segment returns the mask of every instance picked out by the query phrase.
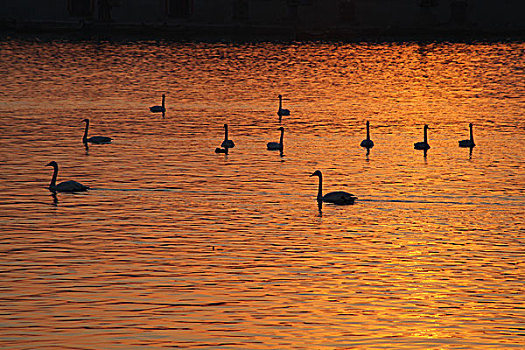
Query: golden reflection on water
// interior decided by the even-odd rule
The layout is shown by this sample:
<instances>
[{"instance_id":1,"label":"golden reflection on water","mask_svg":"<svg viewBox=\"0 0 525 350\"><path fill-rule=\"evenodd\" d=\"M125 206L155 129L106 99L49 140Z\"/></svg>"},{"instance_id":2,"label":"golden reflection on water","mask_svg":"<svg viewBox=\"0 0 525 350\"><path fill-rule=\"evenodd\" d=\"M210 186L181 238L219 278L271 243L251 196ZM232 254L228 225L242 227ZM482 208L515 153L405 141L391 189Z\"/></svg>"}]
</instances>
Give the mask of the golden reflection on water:
<instances>
[{"instance_id":1,"label":"golden reflection on water","mask_svg":"<svg viewBox=\"0 0 525 350\"><path fill-rule=\"evenodd\" d=\"M1 164L0 181L1 232L0 343L5 348L230 348L266 349L271 348L514 348L523 346L523 209L524 205L523 144L524 45L520 43L387 43L383 44L299 43L46 42L8 41L0 42L2 84L0 91ZM354 206L324 205L320 213L315 200L318 182L309 176L316 168L323 171L325 192L342 189L360 197ZM59 181L74 179L92 187L88 193L52 197L46 189L52 173L44 165L52 159L60 164ZM90 134L112 136L113 144L82 147L83 118L91 118ZM283 155L265 150L267 141L275 141L279 126L286 128ZM225 122L236 145L227 155L213 153L222 140ZM412 145L422 139L422 125L429 124L429 150L426 157ZM458 141L468 137L468 122L474 123L475 149L459 149ZM368 155L358 144L365 138L365 121L371 121L371 137L375 144ZM148 107L158 103L163 92L167 94L165 118L149 112ZM277 118L277 94L283 94L291 115Z\"/></svg>"}]
</instances>

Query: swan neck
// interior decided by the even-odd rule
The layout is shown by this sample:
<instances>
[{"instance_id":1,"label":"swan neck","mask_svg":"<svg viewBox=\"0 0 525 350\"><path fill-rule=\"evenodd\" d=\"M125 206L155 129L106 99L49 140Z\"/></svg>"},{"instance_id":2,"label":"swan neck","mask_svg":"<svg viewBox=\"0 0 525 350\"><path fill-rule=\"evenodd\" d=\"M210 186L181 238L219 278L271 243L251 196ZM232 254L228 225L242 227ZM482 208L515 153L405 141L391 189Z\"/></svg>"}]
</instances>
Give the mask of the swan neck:
<instances>
[{"instance_id":1,"label":"swan neck","mask_svg":"<svg viewBox=\"0 0 525 350\"><path fill-rule=\"evenodd\" d=\"M473 136L473 128L471 124L470 127L470 140L473 141L474 141Z\"/></svg>"},{"instance_id":2,"label":"swan neck","mask_svg":"<svg viewBox=\"0 0 525 350\"><path fill-rule=\"evenodd\" d=\"M89 121L86 121L85 131L83 137L83 142L86 143L88 132L89 125Z\"/></svg>"},{"instance_id":3,"label":"swan neck","mask_svg":"<svg viewBox=\"0 0 525 350\"><path fill-rule=\"evenodd\" d=\"M54 164L53 166L54 170L53 174L49 187L50 190L52 190L56 188L56 182L58 171L58 165Z\"/></svg>"},{"instance_id":4,"label":"swan neck","mask_svg":"<svg viewBox=\"0 0 525 350\"><path fill-rule=\"evenodd\" d=\"M228 139L228 128L225 124L225 141L229 140Z\"/></svg>"},{"instance_id":5,"label":"swan neck","mask_svg":"<svg viewBox=\"0 0 525 350\"><path fill-rule=\"evenodd\" d=\"M317 196L317 200L322 200L323 197L322 192L322 175L318 175L319 179L318 192Z\"/></svg>"},{"instance_id":6,"label":"swan neck","mask_svg":"<svg viewBox=\"0 0 525 350\"><path fill-rule=\"evenodd\" d=\"M370 134L369 123L367 123L366 128L367 134L366 139L369 140L370 140Z\"/></svg>"},{"instance_id":7,"label":"swan neck","mask_svg":"<svg viewBox=\"0 0 525 350\"><path fill-rule=\"evenodd\" d=\"M279 97L279 110L283 109L282 108L282 99L283 98Z\"/></svg>"},{"instance_id":8,"label":"swan neck","mask_svg":"<svg viewBox=\"0 0 525 350\"><path fill-rule=\"evenodd\" d=\"M284 134L284 130L281 130L280 140L279 144L280 142L281 148L283 144Z\"/></svg>"},{"instance_id":9,"label":"swan neck","mask_svg":"<svg viewBox=\"0 0 525 350\"><path fill-rule=\"evenodd\" d=\"M427 129L425 126L424 131L424 142L427 143Z\"/></svg>"},{"instance_id":10,"label":"swan neck","mask_svg":"<svg viewBox=\"0 0 525 350\"><path fill-rule=\"evenodd\" d=\"M162 99L162 107L165 107L165 97L163 94Z\"/></svg>"}]
</instances>

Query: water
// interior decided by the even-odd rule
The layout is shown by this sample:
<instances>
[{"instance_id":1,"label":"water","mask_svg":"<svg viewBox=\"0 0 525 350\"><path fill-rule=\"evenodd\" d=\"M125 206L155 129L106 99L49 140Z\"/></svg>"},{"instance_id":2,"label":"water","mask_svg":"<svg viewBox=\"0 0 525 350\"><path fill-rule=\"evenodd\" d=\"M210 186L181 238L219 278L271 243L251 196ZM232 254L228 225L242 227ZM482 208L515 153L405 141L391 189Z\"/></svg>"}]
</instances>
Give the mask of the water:
<instances>
[{"instance_id":1,"label":"water","mask_svg":"<svg viewBox=\"0 0 525 350\"><path fill-rule=\"evenodd\" d=\"M499 349L524 347L524 221L525 192L524 43L396 43L374 44L310 43L221 43L0 41L0 131L0 238L0 346L12 349L149 349L174 348L279 349L297 348L416 349ZM317 168L324 172L324 191L345 190L360 197L354 206L316 205L317 178L308 176ZM45 165L53 159L60 164L59 181L74 179L93 188L88 193L51 195L47 189L53 170ZM82 147L83 118L91 119L90 135L112 136L113 144ZM222 141L224 122L237 146L226 155L213 153ZM426 155L413 149L413 142L421 141L423 124L428 124L430 149ZM458 140L468 138L468 122L473 122L476 147L471 151L458 148ZM371 121L371 136L375 144L369 155L358 145L365 135L365 120ZM279 125L285 128L283 155L266 150L266 142L279 140ZM148 106L161 104L161 93L167 93L167 116L149 113ZM283 94L291 115L279 122L277 94Z\"/></svg>"}]
</instances>

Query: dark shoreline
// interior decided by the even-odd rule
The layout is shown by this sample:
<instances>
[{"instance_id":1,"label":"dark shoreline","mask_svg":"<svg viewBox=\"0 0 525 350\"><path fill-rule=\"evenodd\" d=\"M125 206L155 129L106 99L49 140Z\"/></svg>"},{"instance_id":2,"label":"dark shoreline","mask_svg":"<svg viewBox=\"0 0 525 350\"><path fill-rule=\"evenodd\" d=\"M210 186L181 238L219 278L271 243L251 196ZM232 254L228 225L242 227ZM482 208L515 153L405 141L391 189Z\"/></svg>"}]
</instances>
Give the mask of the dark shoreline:
<instances>
[{"instance_id":1,"label":"dark shoreline","mask_svg":"<svg viewBox=\"0 0 525 350\"><path fill-rule=\"evenodd\" d=\"M138 41L150 40L156 41L251 42L275 41L280 42L307 41L360 42L476 42L523 42L525 38L525 30L484 30L465 26L459 27L445 26L438 28L422 28L416 29L390 28L386 29L372 28L336 28L324 29L296 28L288 26L211 25L117 25L94 23L83 24L63 23L1 23L0 28L0 40L16 39L27 40L79 40Z\"/></svg>"}]
</instances>

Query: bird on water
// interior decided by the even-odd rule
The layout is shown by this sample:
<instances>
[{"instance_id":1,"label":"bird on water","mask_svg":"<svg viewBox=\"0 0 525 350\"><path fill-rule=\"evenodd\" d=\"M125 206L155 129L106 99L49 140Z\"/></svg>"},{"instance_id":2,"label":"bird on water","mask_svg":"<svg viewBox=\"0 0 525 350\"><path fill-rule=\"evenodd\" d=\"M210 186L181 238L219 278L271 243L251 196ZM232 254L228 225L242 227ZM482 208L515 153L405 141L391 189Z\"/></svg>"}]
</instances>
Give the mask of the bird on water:
<instances>
[{"instance_id":1,"label":"bird on water","mask_svg":"<svg viewBox=\"0 0 525 350\"><path fill-rule=\"evenodd\" d=\"M112 142L112 138L103 136L93 136L88 138L88 131L90 122L88 118L87 118L82 121L86 123L84 135L82 140L84 144L90 143L97 144L108 144Z\"/></svg>"},{"instance_id":2,"label":"bird on water","mask_svg":"<svg viewBox=\"0 0 525 350\"><path fill-rule=\"evenodd\" d=\"M281 128L277 129L281 131L280 140L279 142L268 142L267 145L267 149L270 150L283 150L283 145L284 129L283 127L279 127Z\"/></svg>"},{"instance_id":3,"label":"bird on water","mask_svg":"<svg viewBox=\"0 0 525 350\"><path fill-rule=\"evenodd\" d=\"M165 103L165 94L163 94L162 97L162 102L161 106L158 106L158 105L150 107L150 111L154 113L164 113L166 112Z\"/></svg>"},{"instance_id":4,"label":"bird on water","mask_svg":"<svg viewBox=\"0 0 525 350\"><path fill-rule=\"evenodd\" d=\"M428 125L424 125L424 141L414 143L414 149L421 150L426 150L430 149L427 138L427 133Z\"/></svg>"},{"instance_id":5,"label":"bird on water","mask_svg":"<svg viewBox=\"0 0 525 350\"><path fill-rule=\"evenodd\" d=\"M58 171L58 165L56 161L51 161L45 166L52 166L54 169L53 175L50 184L48 188L52 192L80 192L85 191L89 189L89 187L82 184L78 182L71 180L59 183L57 186L56 182Z\"/></svg>"},{"instance_id":6,"label":"bird on water","mask_svg":"<svg viewBox=\"0 0 525 350\"><path fill-rule=\"evenodd\" d=\"M360 146L368 149L373 147L374 146L374 142L370 139L370 124L368 120L366 123L366 130L367 134L366 139L361 142Z\"/></svg>"},{"instance_id":7,"label":"bird on water","mask_svg":"<svg viewBox=\"0 0 525 350\"><path fill-rule=\"evenodd\" d=\"M279 100L279 106L277 114L280 116L289 116L290 114L290 110L282 108L282 95L279 94L278 96Z\"/></svg>"},{"instance_id":8,"label":"bird on water","mask_svg":"<svg viewBox=\"0 0 525 350\"><path fill-rule=\"evenodd\" d=\"M470 138L468 139L459 141L459 147L470 148L476 147L475 146L473 135L473 124L471 123L469 124L470 134Z\"/></svg>"},{"instance_id":9,"label":"bird on water","mask_svg":"<svg viewBox=\"0 0 525 350\"><path fill-rule=\"evenodd\" d=\"M329 192L323 196L322 189L322 175L321 171L317 170L310 176L318 176L319 180L317 199L317 201L331 203L341 205L349 205L354 203L357 197L352 194L342 191Z\"/></svg>"},{"instance_id":10,"label":"bird on water","mask_svg":"<svg viewBox=\"0 0 525 350\"><path fill-rule=\"evenodd\" d=\"M228 138L228 125L226 124L224 124L225 133L225 137L223 142L221 143L221 147L226 148L234 148L235 146L234 142Z\"/></svg>"}]
</instances>

